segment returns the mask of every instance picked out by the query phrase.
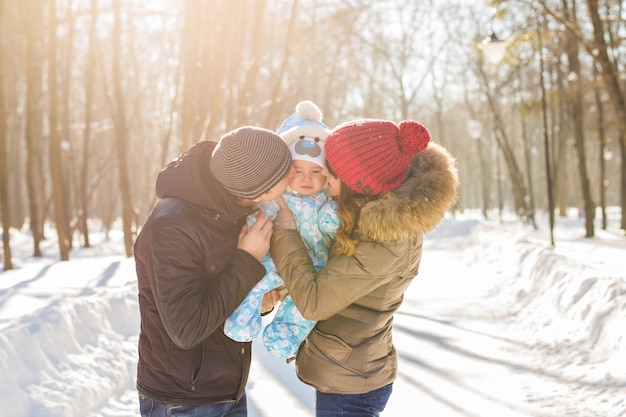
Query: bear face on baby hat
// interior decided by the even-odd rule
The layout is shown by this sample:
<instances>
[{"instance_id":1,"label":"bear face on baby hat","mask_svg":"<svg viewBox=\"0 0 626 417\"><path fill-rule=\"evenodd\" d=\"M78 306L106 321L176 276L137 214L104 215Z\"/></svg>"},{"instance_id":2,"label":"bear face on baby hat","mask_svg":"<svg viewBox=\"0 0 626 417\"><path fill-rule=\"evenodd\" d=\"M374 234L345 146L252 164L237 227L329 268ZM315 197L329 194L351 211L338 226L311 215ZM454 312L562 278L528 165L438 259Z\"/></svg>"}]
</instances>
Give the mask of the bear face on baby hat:
<instances>
[{"instance_id":1,"label":"bear face on baby hat","mask_svg":"<svg viewBox=\"0 0 626 417\"><path fill-rule=\"evenodd\" d=\"M298 103L293 114L284 120L277 132L287 144L291 152L293 160L301 160L313 162L323 168L325 164L324 143L331 129L322 122L322 112L316 104L309 100L305 100Z\"/></svg>"}]
</instances>

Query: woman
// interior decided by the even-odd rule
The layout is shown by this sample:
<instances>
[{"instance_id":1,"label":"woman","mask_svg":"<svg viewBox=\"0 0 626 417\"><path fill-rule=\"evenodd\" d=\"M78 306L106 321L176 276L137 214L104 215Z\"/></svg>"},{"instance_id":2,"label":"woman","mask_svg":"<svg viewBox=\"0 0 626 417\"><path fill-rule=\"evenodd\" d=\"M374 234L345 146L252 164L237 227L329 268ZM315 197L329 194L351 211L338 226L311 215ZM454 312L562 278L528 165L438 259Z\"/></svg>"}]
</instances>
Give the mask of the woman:
<instances>
[{"instance_id":1,"label":"woman","mask_svg":"<svg viewBox=\"0 0 626 417\"><path fill-rule=\"evenodd\" d=\"M329 190L337 193L340 226L327 265L317 274L297 232L290 211L281 210L275 222L271 245L271 255L297 307L305 318L319 322L301 346L296 359L296 370L299 378L316 389L316 417L353 416L378 416L388 401L397 372L397 358L392 339L392 318L402 302L405 290L417 274L422 252L423 234L432 230L443 218L446 211L456 203L458 179L454 158L441 146L432 142L426 128L416 121L406 120L397 125L391 121L367 119L344 124L332 131L325 144Z\"/></svg>"}]
</instances>

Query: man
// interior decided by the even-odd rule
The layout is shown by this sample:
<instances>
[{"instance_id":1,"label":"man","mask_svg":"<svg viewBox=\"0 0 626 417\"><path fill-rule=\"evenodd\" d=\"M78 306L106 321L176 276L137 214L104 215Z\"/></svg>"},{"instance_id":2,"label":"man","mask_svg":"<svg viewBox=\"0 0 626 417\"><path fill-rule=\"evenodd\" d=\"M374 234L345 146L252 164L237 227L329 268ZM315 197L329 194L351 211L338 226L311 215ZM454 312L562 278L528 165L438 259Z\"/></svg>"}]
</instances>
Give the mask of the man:
<instances>
[{"instance_id":1,"label":"man","mask_svg":"<svg viewBox=\"0 0 626 417\"><path fill-rule=\"evenodd\" d=\"M141 329L138 348L139 354L137 381L141 416L214 416L243 417L247 415L245 389L251 362L251 342L235 342L224 334L223 327L226 319L266 272L260 261L268 252L273 223L260 214L256 223L248 229L245 217L254 211L257 202L274 199L282 194L287 185L291 170L291 154L286 144L276 133L260 128L247 126L226 133L218 143L207 141L199 142L172 162L158 174L156 189L159 200L137 238L134 250L138 280ZM264 297L262 311L269 311L279 300L275 290Z\"/></svg>"}]
</instances>

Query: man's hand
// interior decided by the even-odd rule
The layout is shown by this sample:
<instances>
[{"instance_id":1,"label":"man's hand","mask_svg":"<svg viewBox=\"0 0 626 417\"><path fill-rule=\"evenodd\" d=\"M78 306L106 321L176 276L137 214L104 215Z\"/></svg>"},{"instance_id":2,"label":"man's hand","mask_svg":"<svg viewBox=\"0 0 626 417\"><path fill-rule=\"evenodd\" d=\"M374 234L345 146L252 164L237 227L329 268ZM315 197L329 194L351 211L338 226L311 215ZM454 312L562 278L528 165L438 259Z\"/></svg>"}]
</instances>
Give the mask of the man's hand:
<instances>
[{"instance_id":1,"label":"man's hand","mask_svg":"<svg viewBox=\"0 0 626 417\"><path fill-rule=\"evenodd\" d=\"M246 224L242 228L239 237L237 248L247 251L258 260L262 261L269 249L272 232L272 221L266 218L263 212L259 211L258 217L253 225L249 229Z\"/></svg>"}]
</instances>

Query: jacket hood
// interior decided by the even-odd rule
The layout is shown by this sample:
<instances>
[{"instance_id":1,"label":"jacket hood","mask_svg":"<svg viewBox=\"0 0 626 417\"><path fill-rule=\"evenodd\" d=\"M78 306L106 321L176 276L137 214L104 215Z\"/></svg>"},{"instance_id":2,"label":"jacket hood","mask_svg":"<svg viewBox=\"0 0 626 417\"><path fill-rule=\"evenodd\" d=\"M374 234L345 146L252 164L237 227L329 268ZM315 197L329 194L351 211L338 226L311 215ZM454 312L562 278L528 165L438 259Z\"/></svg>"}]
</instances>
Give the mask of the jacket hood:
<instances>
[{"instance_id":1,"label":"jacket hood","mask_svg":"<svg viewBox=\"0 0 626 417\"><path fill-rule=\"evenodd\" d=\"M200 141L171 162L159 172L156 183L156 193L159 198L174 197L205 208L213 209L222 215L236 220L250 213L253 209L240 206L238 198L227 191L217 180L210 171L209 163L217 143L212 141Z\"/></svg>"},{"instance_id":2,"label":"jacket hood","mask_svg":"<svg viewBox=\"0 0 626 417\"><path fill-rule=\"evenodd\" d=\"M417 234L422 234L432 231L443 218L446 211L456 205L459 182L456 161L444 147L431 141L427 148L412 159L405 180L394 192L387 196L370 202L363 206L359 220L359 232L362 238L378 242L401 240Z\"/></svg>"}]
</instances>

